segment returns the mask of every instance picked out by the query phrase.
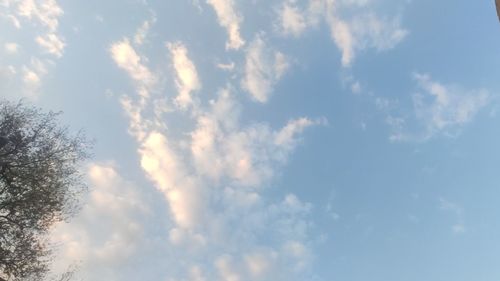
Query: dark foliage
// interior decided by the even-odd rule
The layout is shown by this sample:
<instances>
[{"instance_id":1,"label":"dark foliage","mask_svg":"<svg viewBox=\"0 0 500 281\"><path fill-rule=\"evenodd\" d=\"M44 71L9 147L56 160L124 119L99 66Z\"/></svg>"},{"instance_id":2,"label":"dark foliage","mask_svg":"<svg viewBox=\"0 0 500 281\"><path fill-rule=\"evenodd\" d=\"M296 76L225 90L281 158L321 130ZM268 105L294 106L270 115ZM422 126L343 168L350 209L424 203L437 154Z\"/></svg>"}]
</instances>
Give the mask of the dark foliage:
<instances>
[{"instance_id":1,"label":"dark foliage","mask_svg":"<svg viewBox=\"0 0 500 281\"><path fill-rule=\"evenodd\" d=\"M82 134L71 135L66 127L59 126L57 120L58 113L49 112L45 113L39 109L28 106L22 103L14 104L0 100L0 280L42 280L46 273L50 257L50 251L44 239L44 235L53 223L67 219L77 210L77 195L85 188L77 165L87 157L87 142Z\"/></svg>"}]
</instances>

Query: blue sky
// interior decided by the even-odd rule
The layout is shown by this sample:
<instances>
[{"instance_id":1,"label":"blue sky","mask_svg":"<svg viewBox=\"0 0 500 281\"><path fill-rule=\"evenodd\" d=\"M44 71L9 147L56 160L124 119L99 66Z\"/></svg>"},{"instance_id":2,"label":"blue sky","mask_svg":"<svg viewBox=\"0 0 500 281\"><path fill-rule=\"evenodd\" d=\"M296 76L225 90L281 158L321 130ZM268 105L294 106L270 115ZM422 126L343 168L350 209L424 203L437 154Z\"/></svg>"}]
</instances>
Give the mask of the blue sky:
<instances>
[{"instance_id":1,"label":"blue sky","mask_svg":"<svg viewBox=\"0 0 500 281\"><path fill-rule=\"evenodd\" d=\"M499 102L500 28L493 1L297 0L247 1L223 0L156 1L146 0L106 1L0 0L0 95L9 100L23 99L42 108L64 112L60 120L74 129L83 128L95 141L94 158L82 167L90 190L82 197L82 212L70 222L55 225L48 238L55 243L54 273L76 265L78 280L242 281L247 280L429 281L462 280L494 281L500 278L499 166L500 152Z\"/></svg>"}]
</instances>

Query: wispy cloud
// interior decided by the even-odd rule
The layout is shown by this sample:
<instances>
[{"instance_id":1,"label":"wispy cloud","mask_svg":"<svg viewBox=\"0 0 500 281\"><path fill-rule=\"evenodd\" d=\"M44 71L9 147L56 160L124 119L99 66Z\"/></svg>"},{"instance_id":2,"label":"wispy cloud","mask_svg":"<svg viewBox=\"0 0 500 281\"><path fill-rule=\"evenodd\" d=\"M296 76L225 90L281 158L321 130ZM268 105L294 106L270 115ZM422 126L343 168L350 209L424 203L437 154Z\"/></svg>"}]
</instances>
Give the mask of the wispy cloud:
<instances>
[{"instance_id":1,"label":"wispy cloud","mask_svg":"<svg viewBox=\"0 0 500 281\"><path fill-rule=\"evenodd\" d=\"M41 24L47 28L47 33L36 37L35 40L47 53L52 54L57 57L61 57L65 46L64 40L58 35L59 17L63 15L64 11L55 0L45 0L41 1L27 0L22 0L17 2L17 14L18 16Z\"/></svg>"},{"instance_id":2,"label":"wispy cloud","mask_svg":"<svg viewBox=\"0 0 500 281\"><path fill-rule=\"evenodd\" d=\"M323 21L329 26L331 38L341 53L341 62L344 67L348 67L352 65L358 51L372 48L378 51L382 51L392 49L402 41L409 33L406 29L402 27L398 16L391 18L382 17L374 12L370 1L344 1L322 0L310 0L308 7L302 8L298 7L296 1L285 0L281 8L278 13L278 28L283 35L288 35L298 37L304 33L307 28L312 27ZM349 11L356 11L351 13L343 13L344 10Z\"/></svg>"},{"instance_id":3,"label":"wispy cloud","mask_svg":"<svg viewBox=\"0 0 500 281\"><path fill-rule=\"evenodd\" d=\"M241 83L243 88L250 93L254 100L263 103L267 102L273 90L275 85L281 78L289 68L289 64L288 60L284 54L269 47L266 43L261 35L257 35L251 43L246 51L245 68L245 74Z\"/></svg>"},{"instance_id":4,"label":"wispy cloud","mask_svg":"<svg viewBox=\"0 0 500 281\"><path fill-rule=\"evenodd\" d=\"M442 198L440 198L439 201L439 208L443 211L451 213L456 217L456 222L452 225L451 229L453 233L458 234L466 232L466 228L464 220L464 212L462 208L462 207L457 204Z\"/></svg>"},{"instance_id":5,"label":"wispy cloud","mask_svg":"<svg viewBox=\"0 0 500 281\"><path fill-rule=\"evenodd\" d=\"M295 195L289 194L283 200L272 201L262 198L262 190L270 183L301 141L301 136L305 129L325 122L304 117L291 120L281 128L272 128L269 124L252 122L244 125L240 122L241 105L232 86L228 84L220 90L214 99L208 101L196 100L197 107L189 107L194 101L193 92L201 90L201 82L186 45L181 42L168 44L174 71L174 77L179 94L167 102L176 106L168 114L189 125L176 135L167 130L170 126L169 119L151 112L161 97L154 95L142 95L138 86L138 95L121 98L123 109L129 116L131 132L138 144L138 153L141 167L148 179L164 197L170 212L165 220L172 224L168 232L169 247L178 247L180 252L191 253L178 256L175 265L181 274L171 276L185 279L187 275L208 280L239 278L243 280L268 280L284 274L284 265L291 264L303 270L307 270L311 257L310 227L306 222L312 206L299 200ZM259 82L269 83L270 87L282 76L288 65L283 54L265 48L263 40L259 37L251 45L247 53L251 70ZM119 67L127 72L133 81L139 82L150 76L141 54L125 39L112 45L110 55ZM272 246L261 242L263 237L272 236L283 242ZM271 89L267 87L261 97L271 94ZM201 263L194 256L214 262ZM188 109L193 114L182 114ZM290 280L295 280L291 271Z\"/></svg>"},{"instance_id":6,"label":"wispy cloud","mask_svg":"<svg viewBox=\"0 0 500 281\"><path fill-rule=\"evenodd\" d=\"M19 46L18 44L13 42L9 42L4 44L4 49L7 54L12 54L10 55L17 54L19 50Z\"/></svg>"},{"instance_id":7,"label":"wispy cloud","mask_svg":"<svg viewBox=\"0 0 500 281\"><path fill-rule=\"evenodd\" d=\"M142 58L138 55L134 48L131 44L129 39L126 38L118 42L112 44L109 50L113 59L117 65L128 73L130 77L134 80L141 89L143 95L147 95L147 90L156 82L156 78L153 74L144 63Z\"/></svg>"},{"instance_id":8,"label":"wispy cloud","mask_svg":"<svg viewBox=\"0 0 500 281\"><path fill-rule=\"evenodd\" d=\"M157 20L155 16L154 16L149 20L145 20L142 25L138 28L133 38L134 38L134 43L138 45L140 45L144 44L152 26L156 21Z\"/></svg>"},{"instance_id":9,"label":"wispy cloud","mask_svg":"<svg viewBox=\"0 0 500 281\"><path fill-rule=\"evenodd\" d=\"M235 4L233 0L207 0L207 3L212 6L216 13L218 18L219 24L226 29L229 38L226 44L226 49L238 49L242 47L245 43L241 36L240 31L240 25L243 19L235 9Z\"/></svg>"},{"instance_id":10,"label":"wispy cloud","mask_svg":"<svg viewBox=\"0 0 500 281\"><path fill-rule=\"evenodd\" d=\"M41 47L48 53L53 55L57 57L62 57L65 45L64 41L55 34L54 33L50 33L43 36L38 36L35 40L38 44Z\"/></svg>"},{"instance_id":11,"label":"wispy cloud","mask_svg":"<svg viewBox=\"0 0 500 281\"><path fill-rule=\"evenodd\" d=\"M22 66L23 74L23 80L26 88L29 93L35 93L41 85L42 77L46 75L48 71L47 66L48 62L42 61L36 58L32 58L30 64Z\"/></svg>"},{"instance_id":12,"label":"wispy cloud","mask_svg":"<svg viewBox=\"0 0 500 281\"><path fill-rule=\"evenodd\" d=\"M175 102L180 108L185 109L193 103L193 99L192 94L193 92L201 89L201 85L195 65L192 61L188 56L188 51L186 47L180 42L167 44L172 59L173 65L176 75L176 85L179 92L177 97L175 98Z\"/></svg>"},{"instance_id":13,"label":"wispy cloud","mask_svg":"<svg viewBox=\"0 0 500 281\"><path fill-rule=\"evenodd\" d=\"M63 10L55 0L5 0L0 3L1 8L0 17L6 18L16 29L26 28L28 27L32 29L33 42L37 44L43 51L39 54L31 54L29 58L31 65L26 62L22 62L14 67L23 68L22 75L22 81L24 82L25 94L29 97L36 97L39 89L43 82L42 77L56 61L45 58L46 54L58 58L62 57L66 44L63 38L59 33L59 19L64 14ZM11 54L15 54L21 48L28 50L32 48L22 41L22 44L15 44L5 45L6 51ZM35 68L33 61L37 61ZM7 41L9 35L6 34Z\"/></svg>"},{"instance_id":14,"label":"wispy cloud","mask_svg":"<svg viewBox=\"0 0 500 281\"><path fill-rule=\"evenodd\" d=\"M50 32L56 32L59 24L59 18L64 12L55 0L44 0L40 1L30 0L22 0L17 2L17 14L20 16L35 20L39 22L48 28Z\"/></svg>"},{"instance_id":15,"label":"wispy cloud","mask_svg":"<svg viewBox=\"0 0 500 281\"><path fill-rule=\"evenodd\" d=\"M349 20L345 20L338 12L338 6L332 2L328 1L326 5L326 20L330 28L332 38L337 46L341 50L342 56L342 65L346 67L350 66L354 60L357 51L370 48L374 48L379 51L387 50L393 48L407 36L408 32L400 26L400 22L398 18L388 20L381 17L370 11L356 14Z\"/></svg>"},{"instance_id":16,"label":"wispy cloud","mask_svg":"<svg viewBox=\"0 0 500 281\"><path fill-rule=\"evenodd\" d=\"M113 165L92 163L87 167L87 175L90 187L90 192L78 216L73 219L71 223L61 223L55 226L50 237L54 244L59 245L58 258L53 266L55 272L65 270L68 266L77 262L85 280L98 280L106 276L111 280L119 279L120 271L126 269L127 260L145 251L148 241L144 240L146 218L150 218L151 211L146 200L134 184L123 178Z\"/></svg>"},{"instance_id":17,"label":"wispy cloud","mask_svg":"<svg viewBox=\"0 0 500 281\"><path fill-rule=\"evenodd\" d=\"M394 141L407 141L412 140L425 141L437 135L456 136L466 124L472 121L477 113L493 101L492 95L486 89L479 89L467 90L458 85L447 85L433 80L430 75L426 74L414 73L413 78L420 90L412 95L413 112L408 117L404 116L395 116L391 113L388 120L399 120L397 123L391 122L389 124L393 131L390 139Z\"/></svg>"}]
</instances>

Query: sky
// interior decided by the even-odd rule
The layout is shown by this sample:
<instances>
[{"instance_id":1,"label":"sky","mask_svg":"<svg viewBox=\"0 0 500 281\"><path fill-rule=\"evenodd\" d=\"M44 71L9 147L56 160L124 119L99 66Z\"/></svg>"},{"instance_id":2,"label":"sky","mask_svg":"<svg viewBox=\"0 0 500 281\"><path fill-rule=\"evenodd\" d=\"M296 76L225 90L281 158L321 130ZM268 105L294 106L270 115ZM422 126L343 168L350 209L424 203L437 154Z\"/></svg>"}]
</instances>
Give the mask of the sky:
<instances>
[{"instance_id":1,"label":"sky","mask_svg":"<svg viewBox=\"0 0 500 281\"><path fill-rule=\"evenodd\" d=\"M69 222L57 223L47 236L54 248L53 273L77 267L75 280L96 281L213 281L278 280L295 281L497 281L500 277L500 162L500 82L500 27L493 1L371 0L168 0L75 1L51 0L0 0L0 97L14 101L21 99L46 110L63 111L60 120L74 131L82 128L94 142L93 157L81 167L89 190L83 195L80 213Z\"/></svg>"}]
</instances>

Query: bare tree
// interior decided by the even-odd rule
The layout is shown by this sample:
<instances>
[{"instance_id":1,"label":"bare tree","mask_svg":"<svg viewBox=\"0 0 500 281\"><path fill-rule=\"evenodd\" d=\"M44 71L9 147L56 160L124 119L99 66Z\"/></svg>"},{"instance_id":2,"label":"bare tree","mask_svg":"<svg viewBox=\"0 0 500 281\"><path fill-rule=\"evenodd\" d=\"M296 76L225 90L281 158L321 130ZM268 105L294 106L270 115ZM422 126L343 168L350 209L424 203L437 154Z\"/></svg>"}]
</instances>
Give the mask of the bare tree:
<instances>
[{"instance_id":1,"label":"bare tree","mask_svg":"<svg viewBox=\"0 0 500 281\"><path fill-rule=\"evenodd\" d=\"M50 259L50 251L44 237L53 223L67 219L77 211L77 195L85 189L77 164L88 157L87 151L88 143L82 133L70 134L67 127L60 126L57 121L58 113L50 112L44 113L40 109L28 106L21 102L16 104L0 100L0 280L42 280L47 272Z\"/></svg>"},{"instance_id":2,"label":"bare tree","mask_svg":"<svg viewBox=\"0 0 500 281\"><path fill-rule=\"evenodd\" d=\"M500 21L500 0L495 0L496 7L497 13L497 14Z\"/></svg>"}]
</instances>

